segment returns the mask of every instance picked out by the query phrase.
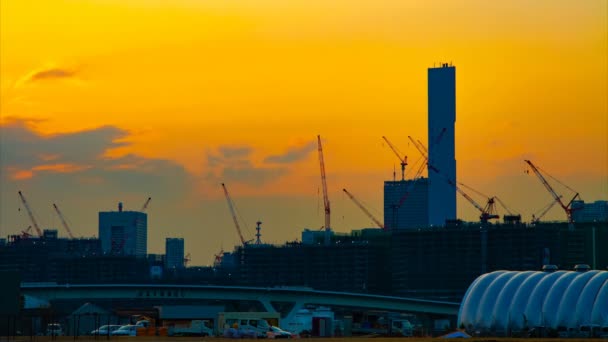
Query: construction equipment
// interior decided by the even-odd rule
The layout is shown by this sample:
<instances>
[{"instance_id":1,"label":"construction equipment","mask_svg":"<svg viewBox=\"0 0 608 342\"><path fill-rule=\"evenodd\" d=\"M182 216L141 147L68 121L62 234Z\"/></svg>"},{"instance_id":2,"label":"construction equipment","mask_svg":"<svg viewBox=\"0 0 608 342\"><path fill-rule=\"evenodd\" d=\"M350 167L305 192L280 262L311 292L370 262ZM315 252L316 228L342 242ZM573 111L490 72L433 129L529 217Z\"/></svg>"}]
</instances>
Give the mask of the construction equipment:
<instances>
[{"instance_id":1,"label":"construction equipment","mask_svg":"<svg viewBox=\"0 0 608 342\"><path fill-rule=\"evenodd\" d=\"M347 194L352 201L373 221L378 227L384 229L384 225L368 211L355 197L345 189L343 189L343 192Z\"/></svg>"},{"instance_id":2,"label":"construction equipment","mask_svg":"<svg viewBox=\"0 0 608 342\"><path fill-rule=\"evenodd\" d=\"M495 204L494 197L489 197L485 207L482 207L466 193L459 187L457 186L455 182L450 179L446 178L446 181L455 188L458 193L459 193L477 209L481 212L480 217L480 221L483 223L487 223L491 219L497 219L501 217L495 213Z\"/></svg>"},{"instance_id":3,"label":"construction equipment","mask_svg":"<svg viewBox=\"0 0 608 342\"><path fill-rule=\"evenodd\" d=\"M147 208L151 200L151 197L148 197L148 198L140 210L140 212L145 212L145 211Z\"/></svg>"},{"instance_id":4,"label":"construction equipment","mask_svg":"<svg viewBox=\"0 0 608 342\"><path fill-rule=\"evenodd\" d=\"M325 167L324 163L322 146L321 141L320 135L318 135L318 150L320 166L320 170L321 174L323 191L324 209L325 213L325 232L326 230L325 239L325 244L329 245L331 227L330 224L330 203L328 197L328 193L326 181Z\"/></svg>"},{"instance_id":5,"label":"construction equipment","mask_svg":"<svg viewBox=\"0 0 608 342\"><path fill-rule=\"evenodd\" d=\"M554 201L558 203L562 208L566 214L569 224L572 224L573 222L572 214L573 210L571 206L572 202L576 199L580 199L579 193L569 187L547 173L545 172L547 175L556 181L575 193L574 197L566 204L561 200L562 196L557 194L541 173L539 168L533 164L530 160L524 160L532 169L541 181L545 187L553 197Z\"/></svg>"},{"instance_id":6,"label":"construction equipment","mask_svg":"<svg viewBox=\"0 0 608 342\"><path fill-rule=\"evenodd\" d=\"M42 231L39 227L31 210L26 200L21 191L18 191L20 198L26 209L30 219L39 237L43 237L43 233Z\"/></svg>"},{"instance_id":7,"label":"construction equipment","mask_svg":"<svg viewBox=\"0 0 608 342\"><path fill-rule=\"evenodd\" d=\"M405 179L405 168L407 165L407 156L403 155L403 157L402 158L402 153L398 151L398 150L385 136L381 136L387 143L391 149L393 151L400 161L401 168L402 174L402 179L400 180L404 181Z\"/></svg>"},{"instance_id":8,"label":"construction equipment","mask_svg":"<svg viewBox=\"0 0 608 342\"><path fill-rule=\"evenodd\" d=\"M423 159L415 174L412 179L412 183L409 183L398 203L391 204L392 215L392 219L391 228L397 228L397 211L405 202L414 188L420 180L423 172L428 160L426 154L411 137L409 137L421 154ZM400 153L394 149L393 150L396 154ZM384 137L389 144L391 146L389 141ZM407 161L403 158L403 162Z\"/></svg>"},{"instance_id":9,"label":"construction equipment","mask_svg":"<svg viewBox=\"0 0 608 342\"><path fill-rule=\"evenodd\" d=\"M503 221L506 223L513 224L517 224L521 223L521 215L519 214L515 214L506 206L502 200L496 196L494 198L503 208L507 213L506 215L503 215Z\"/></svg>"},{"instance_id":10,"label":"construction equipment","mask_svg":"<svg viewBox=\"0 0 608 342\"><path fill-rule=\"evenodd\" d=\"M221 266L223 258L224 252L223 248L221 248L220 252L216 254L214 254L214 264L213 262L214 267L218 267Z\"/></svg>"},{"instance_id":11,"label":"construction equipment","mask_svg":"<svg viewBox=\"0 0 608 342\"><path fill-rule=\"evenodd\" d=\"M53 202L53 206L61 221L63 226L67 232L70 238L70 239L74 239L74 237L71 230L68 225L63 215L56 204L54 203Z\"/></svg>"},{"instance_id":12,"label":"construction equipment","mask_svg":"<svg viewBox=\"0 0 608 342\"><path fill-rule=\"evenodd\" d=\"M221 183L222 187L232 216L238 234L242 245L244 246L249 242L245 240L242 234L240 226L238 222L236 214L232 200L230 196L224 183Z\"/></svg>"},{"instance_id":13,"label":"construction equipment","mask_svg":"<svg viewBox=\"0 0 608 342\"><path fill-rule=\"evenodd\" d=\"M21 232L21 238L26 239L31 237L31 236L30 232L32 227L30 224L26 230L22 231Z\"/></svg>"},{"instance_id":14,"label":"construction equipment","mask_svg":"<svg viewBox=\"0 0 608 342\"><path fill-rule=\"evenodd\" d=\"M532 223L539 223L540 221L546 213L558 203L557 201L553 200L541 210L538 215L532 214Z\"/></svg>"},{"instance_id":15,"label":"construction equipment","mask_svg":"<svg viewBox=\"0 0 608 342\"><path fill-rule=\"evenodd\" d=\"M454 187L459 194L460 194L468 201L477 209L481 212L480 217L480 221L483 223L487 223L491 219L498 219L499 215L496 214L495 201L494 197L488 197L488 199L485 207L482 207L457 185L455 181L450 179L446 176L442 174L439 170L428 162L428 151L424 145L419 140L415 141L410 135L408 137L423 156L427 162L428 168L433 171L444 177L447 182ZM464 186L461 182L460 184ZM469 188L471 187L465 186ZM474 191L478 193L480 192Z\"/></svg>"}]
</instances>

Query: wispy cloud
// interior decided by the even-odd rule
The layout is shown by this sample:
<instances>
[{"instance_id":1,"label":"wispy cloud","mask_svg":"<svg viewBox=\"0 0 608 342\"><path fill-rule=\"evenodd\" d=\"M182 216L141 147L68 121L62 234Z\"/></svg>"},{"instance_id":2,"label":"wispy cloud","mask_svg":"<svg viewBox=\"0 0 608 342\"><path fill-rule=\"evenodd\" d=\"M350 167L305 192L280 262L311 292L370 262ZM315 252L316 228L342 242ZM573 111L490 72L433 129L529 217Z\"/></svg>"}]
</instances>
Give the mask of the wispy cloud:
<instances>
[{"instance_id":1,"label":"wispy cloud","mask_svg":"<svg viewBox=\"0 0 608 342\"><path fill-rule=\"evenodd\" d=\"M40 82L58 80L67 80L74 81L80 84L82 80L78 77L79 72L76 68L72 68L61 66L51 65L35 69L29 72L15 82L14 88L19 88L27 85L36 83Z\"/></svg>"},{"instance_id":2,"label":"wispy cloud","mask_svg":"<svg viewBox=\"0 0 608 342\"><path fill-rule=\"evenodd\" d=\"M207 154L207 164L208 170L206 180L213 182L233 182L245 184L253 186L260 186L269 183L288 172L288 168L268 166L253 162L252 158L253 150L250 146L219 146L216 151L209 151Z\"/></svg>"},{"instance_id":3,"label":"wispy cloud","mask_svg":"<svg viewBox=\"0 0 608 342\"><path fill-rule=\"evenodd\" d=\"M58 68L50 68L52 69L40 70L35 72L29 77L29 81L36 81L50 79L54 79L69 78L74 77L76 73L74 70L70 70Z\"/></svg>"},{"instance_id":4,"label":"wispy cloud","mask_svg":"<svg viewBox=\"0 0 608 342\"><path fill-rule=\"evenodd\" d=\"M264 161L268 163L273 163L284 164L296 162L305 159L308 155L308 154L316 149L316 145L314 142L310 142L302 146L293 147L289 149L284 153L279 155L275 155L267 157Z\"/></svg>"}]
</instances>

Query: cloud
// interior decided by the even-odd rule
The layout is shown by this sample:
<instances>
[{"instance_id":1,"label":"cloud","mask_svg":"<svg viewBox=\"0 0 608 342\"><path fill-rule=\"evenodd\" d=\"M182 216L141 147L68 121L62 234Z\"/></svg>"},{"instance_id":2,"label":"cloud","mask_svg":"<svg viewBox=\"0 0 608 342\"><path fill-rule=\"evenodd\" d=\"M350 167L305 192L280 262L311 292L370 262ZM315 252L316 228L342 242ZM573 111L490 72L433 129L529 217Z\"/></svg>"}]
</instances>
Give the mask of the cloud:
<instances>
[{"instance_id":1,"label":"cloud","mask_svg":"<svg viewBox=\"0 0 608 342\"><path fill-rule=\"evenodd\" d=\"M69 165L102 166L103 156L107 150L123 146L126 144L119 141L129 135L128 131L112 126L105 126L93 129L72 133L59 134L48 136L41 135L32 130L25 121L12 120L6 124L0 126L0 140L2 148L3 166L23 170L34 170L44 165Z\"/></svg>"},{"instance_id":2,"label":"cloud","mask_svg":"<svg viewBox=\"0 0 608 342\"><path fill-rule=\"evenodd\" d=\"M155 188L171 193L177 191L186 191L185 183L190 177L182 166L168 160L147 158L132 154L125 155L118 158L109 158L105 156L108 150L127 145L119 140L128 137L128 131L112 126L105 126L79 132L44 136L35 132L23 121L14 120L7 124L0 126L0 151L2 158L1 170L11 181L21 181L58 183L63 185L70 184L72 189L80 184L104 184L108 189L113 188L118 192L125 191L147 192ZM49 183L42 188L52 187Z\"/></svg>"},{"instance_id":3,"label":"cloud","mask_svg":"<svg viewBox=\"0 0 608 342\"><path fill-rule=\"evenodd\" d=\"M28 78L28 81L31 82L50 79L55 79L70 78L75 76L76 72L73 70L64 69L60 68L48 68L50 69L39 70L32 73L30 75Z\"/></svg>"},{"instance_id":4,"label":"cloud","mask_svg":"<svg viewBox=\"0 0 608 342\"><path fill-rule=\"evenodd\" d=\"M257 187L264 185L284 175L288 172L287 168L262 165L256 165L252 160L253 149L249 146L219 146L216 151L208 151L207 156L207 166L208 170L206 180L212 182L221 183L219 182L238 183L245 184Z\"/></svg>"},{"instance_id":5,"label":"cloud","mask_svg":"<svg viewBox=\"0 0 608 342\"><path fill-rule=\"evenodd\" d=\"M291 148L287 150L284 154L269 156L264 161L268 163L274 163L283 164L296 162L305 159L308 155L308 154L316 149L316 145L314 142L310 142L305 145Z\"/></svg>"},{"instance_id":6,"label":"cloud","mask_svg":"<svg viewBox=\"0 0 608 342\"><path fill-rule=\"evenodd\" d=\"M45 81L62 80L68 80L77 84L82 84L82 80L78 78L79 71L74 68L60 67L52 65L39 68L31 71L26 74L17 80L13 86L13 88L20 88L27 85Z\"/></svg>"},{"instance_id":7,"label":"cloud","mask_svg":"<svg viewBox=\"0 0 608 342\"><path fill-rule=\"evenodd\" d=\"M224 146L220 146L218 150L222 155L225 158L235 158L246 157L250 155L252 151L252 148L248 146L234 147Z\"/></svg>"}]
</instances>

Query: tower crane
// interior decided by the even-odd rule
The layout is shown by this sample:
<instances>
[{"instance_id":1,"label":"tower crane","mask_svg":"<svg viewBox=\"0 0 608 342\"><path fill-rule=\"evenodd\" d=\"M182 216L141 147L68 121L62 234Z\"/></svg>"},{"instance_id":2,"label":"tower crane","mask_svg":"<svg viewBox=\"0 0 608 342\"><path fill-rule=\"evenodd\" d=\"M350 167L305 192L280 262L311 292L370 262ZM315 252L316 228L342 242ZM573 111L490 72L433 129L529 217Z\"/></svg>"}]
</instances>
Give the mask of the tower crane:
<instances>
[{"instance_id":1,"label":"tower crane","mask_svg":"<svg viewBox=\"0 0 608 342\"><path fill-rule=\"evenodd\" d=\"M559 204L565 212L569 223L572 224L573 222L572 214L573 210L571 206L572 203L575 199L580 198L579 193L568 187L564 184L558 181L561 184L567 187L567 188L575 193L574 197L566 204L561 200L562 196L558 195L541 173L538 167L537 167L529 160L524 160L532 169L541 181L545 187L553 197L555 202ZM558 180L551 176L547 173L549 176L557 181Z\"/></svg>"},{"instance_id":2,"label":"tower crane","mask_svg":"<svg viewBox=\"0 0 608 342\"><path fill-rule=\"evenodd\" d=\"M18 191L19 196L27 211L30 219L39 237L43 237L43 234L37 223L33 214L26 200L21 191Z\"/></svg>"},{"instance_id":3,"label":"tower crane","mask_svg":"<svg viewBox=\"0 0 608 342\"><path fill-rule=\"evenodd\" d=\"M70 238L70 239L74 239L74 237L71 230L68 225L63 215L56 204L54 203L53 202L53 206L61 221Z\"/></svg>"},{"instance_id":4,"label":"tower crane","mask_svg":"<svg viewBox=\"0 0 608 342\"><path fill-rule=\"evenodd\" d=\"M325 213L325 244L329 246L330 234L329 236L331 230L330 225L330 203L328 197L328 193L326 181L325 167L324 162L322 146L320 135L318 135L318 150L320 166L320 170L321 174L323 191L324 209Z\"/></svg>"},{"instance_id":5,"label":"tower crane","mask_svg":"<svg viewBox=\"0 0 608 342\"><path fill-rule=\"evenodd\" d=\"M407 165L407 156L403 155L403 158L402 155L392 143L384 136L381 137L387 142L387 143L391 149L393 151L400 161L402 175L402 179L400 180L404 181L405 179L405 168Z\"/></svg>"},{"instance_id":6,"label":"tower crane","mask_svg":"<svg viewBox=\"0 0 608 342\"><path fill-rule=\"evenodd\" d=\"M140 210L140 212L144 212L147 208L151 200L151 197L148 197L146 201Z\"/></svg>"},{"instance_id":7,"label":"tower crane","mask_svg":"<svg viewBox=\"0 0 608 342\"><path fill-rule=\"evenodd\" d=\"M494 197L489 197L485 207L482 207L465 192L452 180L448 178L444 175L440 173L440 171L428 162L428 151L424 145L419 141L415 141L410 135L408 137L423 156L427 162L429 169L445 177L447 182L454 187L459 194L460 194L468 201L477 209L481 212L480 219L482 223L486 223L490 219L497 219L500 217L495 212L495 201ZM461 182L460 184L464 186Z\"/></svg>"},{"instance_id":8,"label":"tower crane","mask_svg":"<svg viewBox=\"0 0 608 342\"><path fill-rule=\"evenodd\" d=\"M240 226L238 222L236 214L231 197L230 197L226 187L224 183L222 183L223 190L233 219L238 234L241 242L244 247L247 243L242 234Z\"/></svg>"},{"instance_id":9,"label":"tower crane","mask_svg":"<svg viewBox=\"0 0 608 342\"><path fill-rule=\"evenodd\" d=\"M383 229L385 228L383 224L368 211L355 197L345 189L343 189L343 192L347 194L350 199L371 219L378 227Z\"/></svg>"}]
</instances>

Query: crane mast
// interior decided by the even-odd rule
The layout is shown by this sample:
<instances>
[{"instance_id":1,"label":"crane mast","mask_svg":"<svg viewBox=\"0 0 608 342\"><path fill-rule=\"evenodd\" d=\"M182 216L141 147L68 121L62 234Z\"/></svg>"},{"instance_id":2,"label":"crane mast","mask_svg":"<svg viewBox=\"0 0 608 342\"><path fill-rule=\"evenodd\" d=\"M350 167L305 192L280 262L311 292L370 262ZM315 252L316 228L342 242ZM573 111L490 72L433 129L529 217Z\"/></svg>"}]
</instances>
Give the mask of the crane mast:
<instances>
[{"instance_id":1,"label":"crane mast","mask_svg":"<svg viewBox=\"0 0 608 342\"><path fill-rule=\"evenodd\" d=\"M240 226L238 222L235 210L233 206L233 204L226 187L224 183L222 183L223 190L233 219L238 234L240 239L243 246L247 244L242 234Z\"/></svg>"},{"instance_id":2,"label":"crane mast","mask_svg":"<svg viewBox=\"0 0 608 342\"><path fill-rule=\"evenodd\" d=\"M558 195L555 191L546 180L537 167L529 160L524 160L532 169L541 181L545 187L550 193L554 199L554 201L558 203L566 213L568 221L571 225L573 223L572 212L573 211L571 207L572 202L578 197L579 197L579 193L577 192L567 205L562 202L561 197L563 196Z\"/></svg>"},{"instance_id":3,"label":"crane mast","mask_svg":"<svg viewBox=\"0 0 608 342\"><path fill-rule=\"evenodd\" d=\"M53 202L53 206L61 221L70 238L73 239L74 239L74 237L63 215L56 204L54 203Z\"/></svg>"},{"instance_id":4,"label":"crane mast","mask_svg":"<svg viewBox=\"0 0 608 342\"><path fill-rule=\"evenodd\" d=\"M18 191L20 198L26 209L30 219L39 237L43 237L43 234L37 223L31 210L26 200L21 191Z\"/></svg>"},{"instance_id":5,"label":"crane mast","mask_svg":"<svg viewBox=\"0 0 608 342\"><path fill-rule=\"evenodd\" d=\"M368 211L355 197L345 189L343 189L343 192L347 194L350 199L371 219L379 228L385 229L384 225Z\"/></svg>"},{"instance_id":6,"label":"crane mast","mask_svg":"<svg viewBox=\"0 0 608 342\"><path fill-rule=\"evenodd\" d=\"M325 231L328 232L331 230L330 225L330 203L328 197L328 193L326 181L325 167L324 162L323 153L320 135L318 135L318 148L320 167L321 176L322 180L323 194L324 205L325 217ZM326 234L326 244L330 243L329 242L329 235Z\"/></svg>"},{"instance_id":7,"label":"crane mast","mask_svg":"<svg viewBox=\"0 0 608 342\"><path fill-rule=\"evenodd\" d=\"M401 157L402 154L398 151L396 147L384 136L381 137L387 142L387 143L391 149L393 151L400 161L402 175L402 179L400 180L404 181L405 179L405 168L407 165L407 156L405 156Z\"/></svg>"}]
</instances>

